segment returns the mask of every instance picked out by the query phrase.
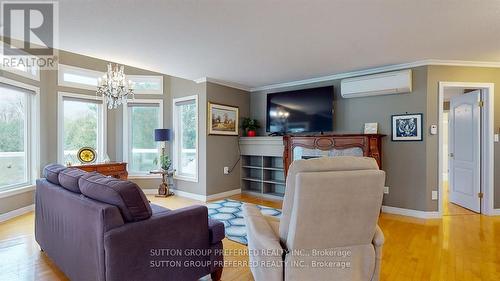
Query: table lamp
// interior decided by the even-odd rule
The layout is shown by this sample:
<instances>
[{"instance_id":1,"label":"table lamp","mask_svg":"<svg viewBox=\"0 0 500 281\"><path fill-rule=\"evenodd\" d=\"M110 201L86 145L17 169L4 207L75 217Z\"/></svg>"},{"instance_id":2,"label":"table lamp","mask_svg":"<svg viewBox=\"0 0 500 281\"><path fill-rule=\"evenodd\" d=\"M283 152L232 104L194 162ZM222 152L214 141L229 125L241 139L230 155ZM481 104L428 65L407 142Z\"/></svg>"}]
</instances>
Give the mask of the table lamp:
<instances>
[{"instance_id":1,"label":"table lamp","mask_svg":"<svg viewBox=\"0 0 500 281\"><path fill-rule=\"evenodd\" d=\"M161 149L161 158L162 156L162 159L165 154L165 149L167 140L168 141L170 141L170 135L171 137L170 129L155 129L154 132L155 141L158 142L163 142L163 145Z\"/></svg>"}]
</instances>

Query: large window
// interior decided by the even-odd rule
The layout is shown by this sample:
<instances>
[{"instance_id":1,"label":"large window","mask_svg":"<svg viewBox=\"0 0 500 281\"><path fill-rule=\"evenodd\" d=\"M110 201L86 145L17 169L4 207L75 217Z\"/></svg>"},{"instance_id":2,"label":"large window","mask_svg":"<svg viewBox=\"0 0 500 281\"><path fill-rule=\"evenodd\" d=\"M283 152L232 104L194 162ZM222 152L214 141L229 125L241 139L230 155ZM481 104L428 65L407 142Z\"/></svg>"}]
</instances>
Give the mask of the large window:
<instances>
[{"instance_id":1,"label":"large window","mask_svg":"<svg viewBox=\"0 0 500 281\"><path fill-rule=\"evenodd\" d=\"M21 64L20 64L9 66L9 57L2 54L0 54L0 60L4 61L4 57L7 61L3 63L0 63L0 70L4 70L27 78L40 81L40 72L39 67L35 66L37 65L32 66L28 66ZM30 61L35 61L34 57L30 56ZM23 54L19 52L19 56L28 56L25 54Z\"/></svg>"},{"instance_id":2,"label":"large window","mask_svg":"<svg viewBox=\"0 0 500 281\"><path fill-rule=\"evenodd\" d=\"M3 83L0 80L0 192L19 187L31 185L34 177L35 152L32 139L34 126L33 122L36 109L32 106L36 95L34 91L29 90Z\"/></svg>"},{"instance_id":3,"label":"large window","mask_svg":"<svg viewBox=\"0 0 500 281\"><path fill-rule=\"evenodd\" d=\"M197 95L183 98L174 99L173 105L174 109L174 114L173 118L174 126L174 166L176 170L176 177L184 180L197 181L198 177L198 116Z\"/></svg>"},{"instance_id":4,"label":"large window","mask_svg":"<svg viewBox=\"0 0 500 281\"><path fill-rule=\"evenodd\" d=\"M104 143L104 136L105 114L103 111L102 99L97 99L92 96L64 93L59 93L59 107L58 111L59 127L59 149L58 153L59 162L63 164L71 163L72 164L78 164L77 154L78 150L84 147L90 147L96 150L99 160L103 159L105 154Z\"/></svg>"},{"instance_id":5,"label":"large window","mask_svg":"<svg viewBox=\"0 0 500 281\"><path fill-rule=\"evenodd\" d=\"M128 166L129 174L134 175L148 175L151 170L158 169L154 162L159 154L159 144L154 141L154 130L163 127L163 120L162 100L140 100L136 99L128 102L124 110L124 161L128 162Z\"/></svg>"}]
</instances>

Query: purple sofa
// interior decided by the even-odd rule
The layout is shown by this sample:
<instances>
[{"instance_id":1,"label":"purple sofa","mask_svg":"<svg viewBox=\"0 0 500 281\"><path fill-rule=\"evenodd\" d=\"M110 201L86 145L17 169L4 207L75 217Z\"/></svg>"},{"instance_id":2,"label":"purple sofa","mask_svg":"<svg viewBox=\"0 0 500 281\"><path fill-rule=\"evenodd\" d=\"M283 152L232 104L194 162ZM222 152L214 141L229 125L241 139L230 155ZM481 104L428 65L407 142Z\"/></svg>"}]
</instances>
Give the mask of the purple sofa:
<instances>
[{"instance_id":1,"label":"purple sofa","mask_svg":"<svg viewBox=\"0 0 500 281\"><path fill-rule=\"evenodd\" d=\"M209 219L206 206L193 206L175 210L171 210L149 203L141 189L134 183L115 179L95 173L89 173L73 168L52 164L44 168L44 178L37 180L36 190L35 237L41 248L70 279L75 281L104 280L110 281L115 280L196 280L210 273L213 280L219 280L223 269L222 239L224 238L224 226L221 222Z\"/></svg>"}]
</instances>

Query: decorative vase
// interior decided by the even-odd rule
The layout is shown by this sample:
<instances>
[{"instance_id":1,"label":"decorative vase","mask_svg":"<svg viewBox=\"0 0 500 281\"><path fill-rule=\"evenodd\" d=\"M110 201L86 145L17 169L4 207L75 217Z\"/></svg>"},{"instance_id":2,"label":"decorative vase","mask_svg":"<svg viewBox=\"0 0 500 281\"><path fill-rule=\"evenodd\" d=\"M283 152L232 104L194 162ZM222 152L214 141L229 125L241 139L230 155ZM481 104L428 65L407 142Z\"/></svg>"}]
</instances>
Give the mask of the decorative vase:
<instances>
[{"instance_id":1,"label":"decorative vase","mask_svg":"<svg viewBox=\"0 0 500 281\"><path fill-rule=\"evenodd\" d=\"M254 130L250 130L247 132L247 136L250 137L255 137L256 135L256 131Z\"/></svg>"}]
</instances>

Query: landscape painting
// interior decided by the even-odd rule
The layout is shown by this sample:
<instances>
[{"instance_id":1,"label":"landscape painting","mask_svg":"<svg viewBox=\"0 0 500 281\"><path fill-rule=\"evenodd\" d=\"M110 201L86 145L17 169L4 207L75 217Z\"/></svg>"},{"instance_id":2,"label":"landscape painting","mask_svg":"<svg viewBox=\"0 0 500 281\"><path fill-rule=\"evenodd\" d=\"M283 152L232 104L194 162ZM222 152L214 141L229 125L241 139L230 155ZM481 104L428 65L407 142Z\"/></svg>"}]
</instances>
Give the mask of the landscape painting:
<instances>
[{"instance_id":1,"label":"landscape painting","mask_svg":"<svg viewBox=\"0 0 500 281\"><path fill-rule=\"evenodd\" d=\"M209 103L208 114L209 112L208 129L210 135L230 135L239 136L239 126L238 122L239 118L239 108L231 106Z\"/></svg>"}]
</instances>

